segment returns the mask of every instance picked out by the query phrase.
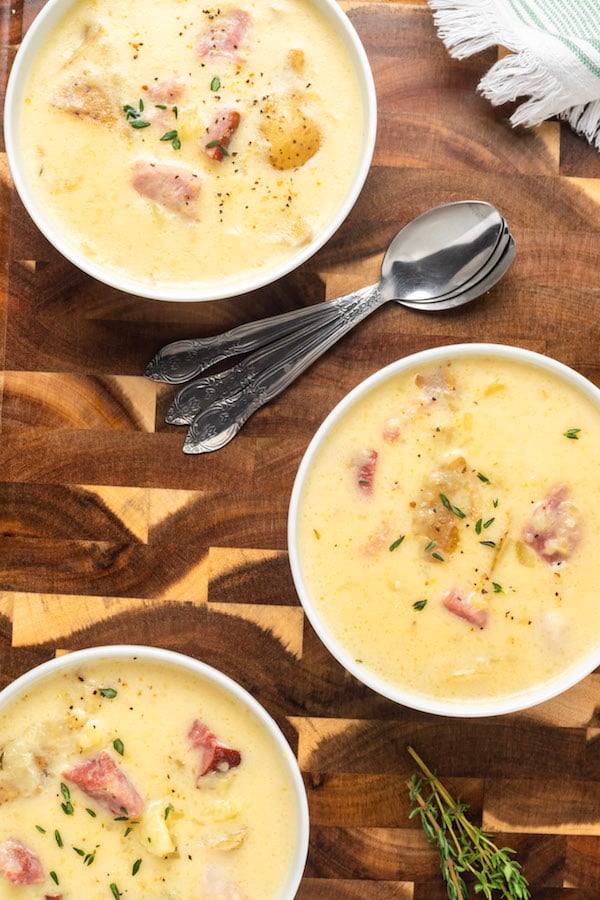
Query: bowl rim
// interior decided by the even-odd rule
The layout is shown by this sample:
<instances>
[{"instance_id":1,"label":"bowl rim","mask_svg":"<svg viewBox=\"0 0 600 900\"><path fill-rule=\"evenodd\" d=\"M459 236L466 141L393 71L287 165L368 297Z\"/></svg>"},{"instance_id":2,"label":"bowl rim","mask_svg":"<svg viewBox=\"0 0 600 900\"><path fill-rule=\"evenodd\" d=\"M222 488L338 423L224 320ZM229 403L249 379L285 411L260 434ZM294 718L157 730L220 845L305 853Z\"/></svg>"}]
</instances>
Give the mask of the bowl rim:
<instances>
[{"instance_id":1,"label":"bowl rim","mask_svg":"<svg viewBox=\"0 0 600 900\"><path fill-rule=\"evenodd\" d=\"M583 393L600 409L600 389L584 376L564 363L542 353L508 344L477 342L465 342L429 348L407 355L376 371L351 389L326 416L311 439L301 460L292 488L288 510L287 533L288 558L295 588L307 618L320 639L335 659L360 682L382 696L400 705L422 712L455 718L467 718L497 716L528 709L557 696L574 686L600 665L600 646L591 650L561 673L546 681L502 698L452 702L414 693L408 689L390 686L367 667L355 661L330 631L312 600L302 571L297 539L297 525L304 481L323 440L350 407L381 383L399 373L422 364L459 357L488 356L526 362L557 376Z\"/></svg>"},{"instance_id":2,"label":"bowl rim","mask_svg":"<svg viewBox=\"0 0 600 900\"><path fill-rule=\"evenodd\" d=\"M362 115L360 149L352 182L327 226L311 241L276 266L264 267L249 279L238 276L233 280L220 282L214 290L207 286L172 286L139 282L123 273L102 266L89 258L68 240L67 236L54 226L37 197L20 163L18 126L20 109L26 89L28 72L37 52L52 29L73 6L83 0L47 0L28 28L15 55L6 85L3 121L5 149L9 169L15 189L26 211L38 230L61 256L85 274L107 286L141 298L175 302L203 302L239 297L272 284L295 271L317 253L328 242L350 214L364 187L374 154L377 132L377 98L372 69L362 41L350 19L335 0L308 0L336 29L356 73L362 100Z\"/></svg>"},{"instance_id":3,"label":"bowl rim","mask_svg":"<svg viewBox=\"0 0 600 900\"><path fill-rule=\"evenodd\" d=\"M279 900L293 900L303 877L308 853L310 832L309 810L306 790L299 765L289 743L279 726L259 701L235 680L210 664L181 652L147 645L124 644L94 646L78 649L48 660L30 669L0 690L0 714L13 702L56 673L77 667L83 663L114 659L120 660L136 658L173 668L182 668L210 682L240 702L268 732L270 738L280 751L293 792L295 809L297 833L289 869Z\"/></svg>"}]
</instances>

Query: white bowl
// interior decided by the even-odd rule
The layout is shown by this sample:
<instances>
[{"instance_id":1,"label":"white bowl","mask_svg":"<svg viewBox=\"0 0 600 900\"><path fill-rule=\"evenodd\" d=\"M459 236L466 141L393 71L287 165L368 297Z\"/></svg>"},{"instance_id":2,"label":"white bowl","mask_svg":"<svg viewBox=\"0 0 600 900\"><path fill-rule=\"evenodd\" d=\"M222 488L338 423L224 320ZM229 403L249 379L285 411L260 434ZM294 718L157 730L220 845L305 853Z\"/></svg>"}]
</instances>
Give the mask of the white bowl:
<instances>
[{"instance_id":1,"label":"white bowl","mask_svg":"<svg viewBox=\"0 0 600 900\"><path fill-rule=\"evenodd\" d=\"M600 428L600 389L580 374L558 361L524 349L502 345L473 343L439 347L408 356L380 370L353 389L328 415L312 439L301 462L292 490L288 521L288 546L291 571L299 598L313 628L334 657L357 679L380 694L402 705L426 712L451 716L488 716L520 710L550 699L574 685L600 665L600 626L596 637L583 652L576 651L560 671L520 690L512 690L504 695L457 699L421 691L413 685L394 683L360 659L359 631L369 627L366 613L353 634L352 651L342 630L325 612L327 599L343 581L327 584L323 578L320 589L323 596L319 598L307 578L300 541L302 506L306 491L306 483L327 442L345 428L346 418L360 404L368 403L369 397L383 385L406 373L414 373L419 367L484 356L523 364L541 375L559 379L590 403L591 421ZM600 477L595 446L589 458L591 507L597 506ZM339 500L336 508L349 518L360 516L359 508L348 509L344 500ZM577 426L565 409L565 428ZM561 438L572 450L576 442L563 433ZM531 431L536 426L523 420L521 432ZM594 547L589 564L591 572L597 567ZM336 444L339 464L343 466L340 447ZM377 659L380 649L372 649L373 659ZM405 502L400 489L397 504ZM327 549L334 543L328 532ZM588 446L593 443L593 436L587 433ZM381 615L378 620L382 631L385 624ZM325 522L330 503L320 520ZM316 500L312 514L320 512ZM580 438L579 448L587 436L581 433ZM314 520L314 529L319 531L319 521ZM345 532L340 537L341 544L347 537ZM460 646L456 644L455 653L460 655ZM333 566L329 549L329 569ZM447 616L451 620L459 621L457 616ZM494 442L494 435L489 433L489 441ZM349 582L353 575L343 574ZM386 545L382 553L393 548ZM326 473L319 483L322 488ZM397 479L403 484L400 472ZM390 609L389 616L396 614Z\"/></svg>"},{"instance_id":2,"label":"white bowl","mask_svg":"<svg viewBox=\"0 0 600 900\"><path fill-rule=\"evenodd\" d=\"M359 123L359 150L354 170L340 201L329 217L307 242L290 249L289 255L274 263L265 260L260 267L206 283L199 279L198 284L154 282L131 276L92 258L53 221L39 196L23 162L22 144L19 134L20 115L25 101L28 77L33 63L56 25L78 0L48 0L31 25L16 55L8 81L5 101L4 130L7 157L15 187L28 213L40 231L63 256L88 275L119 290L144 297L174 301L206 301L232 297L258 289L283 277L307 261L332 237L351 211L362 189L369 170L375 143L377 122L377 103L372 73L363 45L349 19L335 0L309 0L339 35L352 70L356 73L360 98ZM261 214L257 207L256 216Z\"/></svg>"},{"instance_id":3,"label":"white bowl","mask_svg":"<svg viewBox=\"0 0 600 900\"><path fill-rule=\"evenodd\" d=\"M247 721L258 727L273 747L283 764L287 786L294 810L294 826L297 836L286 879L277 900L294 900L303 875L308 850L309 832L309 816L306 794L301 774L295 757L288 742L276 723L261 705L245 689L220 671L196 659L176 652L140 645L115 645L86 648L58 657L40 665L22 675L0 692L0 716L14 702L27 695L35 695L35 691L59 675L81 670L82 666L95 663L108 662L114 663L115 678L119 673L119 666L127 661L136 660L158 666L167 670L180 670L213 687L236 705L242 708Z\"/></svg>"}]
</instances>

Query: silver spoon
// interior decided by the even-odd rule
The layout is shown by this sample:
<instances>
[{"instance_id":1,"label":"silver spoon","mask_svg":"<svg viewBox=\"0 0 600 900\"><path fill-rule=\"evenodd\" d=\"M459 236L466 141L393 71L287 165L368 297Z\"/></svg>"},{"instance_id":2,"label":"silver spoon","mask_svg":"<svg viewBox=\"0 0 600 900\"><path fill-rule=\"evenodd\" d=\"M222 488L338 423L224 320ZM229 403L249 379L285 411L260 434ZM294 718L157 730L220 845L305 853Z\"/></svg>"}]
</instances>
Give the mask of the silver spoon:
<instances>
[{"instance_id":1,"label":"silver spoon","mask_svg":"<svg viewBox=\"0 0 600 900\"><path fill-rule=\"evenodd\" d=\"M388 300L422 302L440 299L447 294L454 293L480 273L496 249L505 229L505 221L496 208L487 202L471 200L446 204L430 209L405 225L392 240L383 259L380 282L368 290L376 291L382 304ZM223 359L253 350L294 330L302 323L312 322L322 324L344 315L347 306L352 306L357 293L363 294L364 289L334 301L328 301L240 326L213 337L175 341L160 349L145 369L145 375L153 380L176 384L188 381Z\"/></svg>"},{"instance_id":2,"label":"silver spoon","mask_svg":"<svg viewBox=\"0 0 600 900\"><path fill-rule=\"evenodd\" d=\"M281 392L359 320L355 319L348 323L331 323L317 330L302 340L294 342L294 336L288 336L248 357L240 366L246 366L247 378L244 386L212 403L193 418L184 443L184 452L190 454L209 452L219 449L232 440L246 421L254 412ZM463 294L425 304L412 301L402 301L402 305L421 310L438 311L458 306L466 303L490 289L507 271L515 257L516 249L514 239L510 236L503 255L489 274ZM381 304L369 302L367 294L364 302L359 301L362 319Z\"/></svg>"},{"instance_id":3,"label":"silver spoon","mask_svg":"<svg viewBox=\"0 0 600 900\"><path fill-rule=\"evenodd\" d=\"M312 341L314 335L338 319L331 319L326 322L312 319L307 322L301 322L297 329L275 342L270 343L236 365L216 374L203 376L189 382L176 394L164 420L169 424L190 424L198 413L210 404L237 393L254 379L270 358L269 351L277 345L283 354L285 349L294 350L299 342L305 339ZM462 288L446 294L436 300L422 301L397 301L413 308L427 310L449 309L454 305L462 305L486 290L487 279L505 253L512 238L505 224L501 238L490 258L490 262L481 268L481 272L468 281ZM367 287L332 302L346 305L350 297L354 303L352 309L345 305L345 316L350 316L358 303L365 302L374 287ZM494 283L498 273L493 274Z\"/></svg>"}]
</instances>

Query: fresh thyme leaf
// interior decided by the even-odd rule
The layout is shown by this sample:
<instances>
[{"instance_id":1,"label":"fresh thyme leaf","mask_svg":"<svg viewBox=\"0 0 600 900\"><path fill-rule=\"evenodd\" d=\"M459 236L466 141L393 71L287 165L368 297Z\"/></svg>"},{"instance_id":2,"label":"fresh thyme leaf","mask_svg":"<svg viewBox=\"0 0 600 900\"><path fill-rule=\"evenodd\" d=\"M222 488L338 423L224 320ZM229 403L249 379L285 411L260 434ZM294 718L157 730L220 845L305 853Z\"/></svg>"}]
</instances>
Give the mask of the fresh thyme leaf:
<instances>
[{"instance_id":1,"label":"fresh thyme leaf","mask_svg":"<svg viewBox=\"0 0 600 900\"><path fill-rule=\"evenodd\" d=\"M85 852L83 849L73 846L72 850L73 849L75 853L82 857L85 857Z\"/></svg>"},{"instance_id":2,"label":"fresh thyme leaf","mask_svg":"<svg viewBox=\"0 0 600 900\"><path fill-rule=\"evenodd\" d=\"M462 510L456 506L452 504L446 495L440 492L440 498L445 508L446 508L459 518L465 518L466 514Z\"/></svg>"},{"instance_id":3,"label":"fresh thyme leaf","mask_svg":"<svg viewBox=\"0 0 600 900\"><path fill-rule=\"evenodd\" d=\"M496 542L489 540L485 540L479 542L481 545L489 547L494 548L497 546Z\"/></svg>"},{"instance_id":4,"label":"fresh thyme leaf","mask_svg":"<svg viewBox=\"0 0 600 900\"><path fill-rule=\"evenodd\" d=\"M495 517L492 517L482 524L484 529L488 529L495 520Z\"/></svg>"},{"instance_id":5,"label":"fresh thyme leaf","mask_svg":"<svg viewBox=\"0 0 600 900\"><path fill-rule=\"evenodd\" d=\"M100 695L106 699L114 699L117 695L116 689L112 688L100 688L99 691Z\"/></svg>"},{"instance_id":6,"label":"fresh thyme leaf","mask_svg":"<svg viewBox=\"0 0 600 900\"><path fill-rule=\"evenodd\" d=\"M138 858L133 864L132 869L132 875L135 876L139 870L142 863L142 859Z\"/></svg>"},{"instance_id":7,"label":"fresh thyme leaf","mask_svg":"<svg viewBox=\"0 0 600 900\"><path fill-rule=\"evenodd\" d=\"M140 119L133 119L129 122L134 129L142 129L146 128L150 126L150 122Z\"/></svg>"},{"instance_id":8,"label":"fresh thyme leaf","mask_svg":"<svg viewBox=\"0 0 600 900\"><path fill-rule=\"evenodd\" d=\"M495 593L504 593L502 585L496 582L492 582L493 588Z\"/></svg>"},{"instance_id":9,"label":"fresh thyme leaf","mask_svg":"<svg viewBox=\"0 0 600 900\"><path fill-rule=\"evenodd\" d=\"M169 804L165 807L164 812L164 817L165 821L166 821L170 814L174 811L174 806L171 804Z\"/></svg>"},{"instance_id":10,"label":"fresh thyme leaf","mask_svg":"<svg viewBox=\"0 0 600 900\"><path fill-rule=\"evenodd\" d=\"M111 883L110 885L110 889L112 893L115 900L119 900L121 896L121 892L120 892L118 887L115 883Z\"/></svg>"},{"instance_id":11,"label":"fresh thyme leaf","mask_svg":"<svg viewBox=\"0 0 600 900\"><path fill-rule=\"evenodd\" d=\"M113 742L113 746L116 752L120 754L122 756L124 753L124 746L123 742L120 738L116 738Z\"/></svg>"},{"instance_id":12,"label":"fresh thyme leaf","mask_svg":"<svg viewBox=\"0 0 600 900\"><path fill-rule=\"evenodd\" d=\"M35 827L40 833L45 834L47 830L40 825L36 825Z\"/></svg>"},{"instance_id":13,"label":"fresh thyme leaf","mask_svg":"<svg viewBox=\"0 0 600 900\"><path fill-rule=\"evenodd\" d=\"M221 81L219 77L215 75L211 81L210 88L212 92L218 91L221 86Z\"/></svg>"},{"instance_id":14,"label":"fresh thyme leaf","mask_svg":"<svg viewBox=\"0 0 600 900\"><path fill-rule=\"evenodd\" d=\"M424 552L427 553L431 552L435 547L436 546L436 542L432 540L426 545Z\"/></svg>"},{"instance_id":15,"label":"fresh thyme leaf","mask_svg":"<svg viewBox=\"0 0 600 900\"><path fill-rule=\"evenodd\" d=\"M55 883L57 886L59 883L59 879L57 874L53 869L49 874L52 879Z\"/></svg>"},{"instance_id":16,"label":"fresh thyme leaf","mask_svg":"<svg viewBox=\"0 0 600 900\"><path fill-rule=\"evenodd\" d=\"M529 900L531 896L527 880L523 874L520 863L514 857L514 850L507 847L498 848L491 835L472 823L468 817L468 806L457 802L412 747L408 746L406 750L419 767L420 773L412 776L407 783L411 807L410 818L419 817L424 831L429 840L437 846L441 871L449 900L469 900L465 876L474 878L474 891L488 900L498 896L508 900Z\"/></svg>"},{"instance_id":17,"label":"fresh thyme leaf","mask_svg":"<svg viewBox=\"0 0 600 900\"><path fill-rule=\"evenodd\" d=\"M579 428L571 428L564 432L564 436L572 440L578 440L581 429Z\"/></svg>"},{"instance_id":18,"label":"fresh thyme leaf","mask_svg":"<svg viewBox=\"0 0 600 900\"><path fill-rule=\"evenodd\" d=\"M90 808L86 808L85 812L86 811L92 818L95 818L97 815L95 811Z\"/></svg>"},{"instance_id":19,"label":"fresh thyme leaf","mask_svg":"<svg viewBox=\"0 0 600 900\"><path fill-rule=\"evenodd\" d=\"M481 472L477 472L477 476L479 480L480 480L484 483L490 483L490 479L482 473Z\"/></svg>"},{"instance_id":20,"label":"fresh thyme leaf","mask_svg":"<svg viewBox=\"0 0 600 900\"><path fill-rule=\"evenodd\" d=\"M223 155L224 156L229 156L229 153L226 147L217 139L216 139L209 142L205 145L207 149L218 147ZM360 479L359 482L361 484L368 484L368 480L364 479Z\"/></svg>"},{"instance_id":21,"label":"fresh thyme leaf","mask_svg":"<svg viewBox=\"0 0 600 900\"><path fill-rule=\"evenodd\" d=\"M439 553L438 552L434 552L431 554L432 558L433 558L440 562L444 561L444 557Z\"/></svg>"},{"instance_id":22,"label":"fresh thyme leaf","mask_svg":"<svg viewBox=\"0 0 600 900\"><path fill-rule=\"evenodd\" d=\"M57 828L57 830L55 830L54 835L57 845L62 848L63 846L63 841L62 837L60 833Z\"/></svg>"},{"instance_id":23,"label":"fresh thyme leaf","mask_svg":"<svg viewBox=\"0 0 600 900\"><path fill-rule=\"evenodd\" d=\"M168 131L160 137L160 141L169 142L173 140L177 137L177 131L175 130Z\"/></svg>"},{"instance_id":24,"label":"fresh thyme leaf","mask_svg":"<svg viewBox=\"0 0 600 900\"><path fill-rule=\"evenodd\" d=\"M477 534L480 534L482 529L483 521L480 517L476 522L475 526L475 530Z\"/></svg>"},{"instance_id":25,"label":"fresh thyme leaf","mask_svg":"<svg viewBox=\"0 0 600 900\"><path fill-rule=\"evenodd\" d=\"M405 535L400 535L388 548L390 552L392 552L398 548L402 543L405 539Z\"/></svg>"},{"instance_id":26,"label":"fresh thyme leaf","mask_svg":"<svg viewBox=\"0 0 600 900\"><path fill-rule=\"evenodd\" d=\"M421 599L419 600L414 602L413 605L413 609L420 611L424 609L427 603L427 599Z\"/></svg>"}]
</instances>

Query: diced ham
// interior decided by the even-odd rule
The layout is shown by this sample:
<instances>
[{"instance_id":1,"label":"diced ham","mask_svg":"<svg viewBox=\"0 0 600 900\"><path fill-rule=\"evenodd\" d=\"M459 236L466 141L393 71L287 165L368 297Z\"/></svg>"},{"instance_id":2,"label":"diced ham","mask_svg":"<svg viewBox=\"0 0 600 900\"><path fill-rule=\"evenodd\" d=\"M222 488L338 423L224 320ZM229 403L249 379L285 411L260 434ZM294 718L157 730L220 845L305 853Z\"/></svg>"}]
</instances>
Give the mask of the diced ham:
<instances>
[{"instance_id":1,"label":"diced ham","mask_svg":"<svg viewBox=\"0 0 600 900\"><path fill-rule=\"evenodd\" d=\"M176 213L191 217L195 216L195 206L200 192L201 182L197 175L189 169L175 164L160 163L148 160L137 160L133 167L133 185L136 191L154 202Z\"/></svg>"},{"instance_id":2,"label":"diced ham","mask_svg":"<svg viewBox=\"0 0 600 900\"><path fill-rule=\"evenodd\" d=\"M454 614L462 618L479 629L483 629L487 625L488 613L485 608L477 608L472 605L473 592L465 597L459 591L452 589L446 593L442 599L444 607Z\"/></svg>"},{"instance_id":3,"label":"diced ham","mask_svg":"<svg viewBox=\"0 0 600 900\"><path fill-rule=\"evenodd\" d=\"M130 818L135 818L143 813L144 801L125 772L106 751L101 751L99 754L63 772L63 778L77 785L82 791L102 805L115 815L125 815Z\"/></svg>"},{"instance_id":4,"label":"diced ham","mask_svg":"<svg viewBox=\"0 0 600 900\"><path fill-rule=\"evenodd\" d=\"M192 747L200 751L200 761L198 773L198 780L211 771L225 771L241 764L241 755L239 751L229 747L220 741L212 731L201 720L194 720L188 732L188 738L191 743Z\"/></svg>"},{"instance_id":5,"label":"diced ham","mask_svg":"<svg viewBox=\"0 0 600 900\"><path fill-rule=\"evenodd\" d=\"M38 855L20 840L9 838L0 845L0 874L11 884L17 886L40 884L45 880L44 871Z\"/></svg>"},{"instance_id":6,"label":"diced ham","mask_svg":"<svg viewBox=\"0 0 600 900\"><path fill-rule=\"evenodd\" d=\"M375 474L377 463L378 455L377 451L370 449L364 449L357 454L353 461L353 467L355 472L356 482L359 490L363 495L368 496L372 495L373 491Z\"/></svg>"},{"instance_id":7,"label":"diced ham","mask_svg":"<svg viewBox=\"0 0 600 900\"><path fill-rule=\"evenodd\" d=\"M147 86L146 91L147 97L151 100L157 103L173 103L181 97L186 85L185 79L180 76L174 75L168 77L154 82Z\"/></svg>"},{"instance_id":8,"label":"diced ham","mask_svg":"<svg viewBox=\"0 0 600 900\"><path fill-rule=\"evenodd\" d=\"M195 48L200 57L223 57L230 58L238 62L244 61L241 47L246 39L252 23L250 15L242 9L234 9L229 12L213 16L214 20L208 29L198 38Z\"/></svg>"},{"instance_id":9,"label":"diced ham","mask_svg":"<svg viewBox=\"0 0 600 900\"><path fill-rule=\"evenodd\" d=\"M556 566L566 561L578 544L581 530L577 505L568 498L569 492L566 484L560 484L552 489L546 498L537 503L533 509L532 515L523 532L523 541L529 546L549 565Z\"/></svg>"},{"instance_id":10,"label":"diced ham","mask_svg":"<svg viewBox=\"0 0 600 900\"><path fill-rule=\"evenodd\" d=\"M448 372L444 368L433 373L425 375L419 373L414 377L415 384L419 390L419 395L415 402L404 410L401 414L389 417L383 424L382 434L385 441L394 442L400 437L406 426L410 424L421 412L439 399L448 396L455 391L455 383Z\"/></svg>"},{"instance_id":11,"label":"diced ham","mask_svg":"<svg viewBox=\"0 0 600 900\"><path fill-rule=\"evenodd\" d=\"M206 134L204 138L204 152L213 159L218 161L222 161L226 154L226 148L228 148L232 137L239 125L240 121L240 113L236 110L224 110L219 112L206 130Z\"/></svg>"},{"instance_id":12,"label":"diced ham","mask_svg":"<svg viewBox=\"0 0 600 900\"><path fill-rule=\"evenodd\" d=\"M201 897L213 900L246 900L246 896L234 883L224 868L216 864L209 864L204 869L202 874L201 889L202 890Z\"/></svg>"}]
</instances>

